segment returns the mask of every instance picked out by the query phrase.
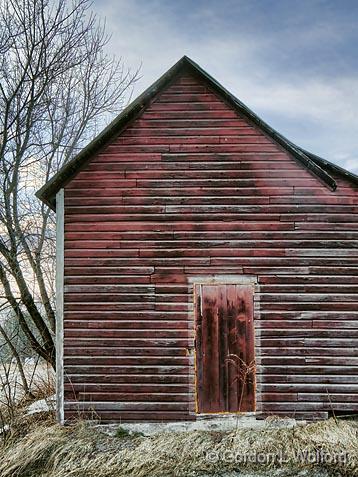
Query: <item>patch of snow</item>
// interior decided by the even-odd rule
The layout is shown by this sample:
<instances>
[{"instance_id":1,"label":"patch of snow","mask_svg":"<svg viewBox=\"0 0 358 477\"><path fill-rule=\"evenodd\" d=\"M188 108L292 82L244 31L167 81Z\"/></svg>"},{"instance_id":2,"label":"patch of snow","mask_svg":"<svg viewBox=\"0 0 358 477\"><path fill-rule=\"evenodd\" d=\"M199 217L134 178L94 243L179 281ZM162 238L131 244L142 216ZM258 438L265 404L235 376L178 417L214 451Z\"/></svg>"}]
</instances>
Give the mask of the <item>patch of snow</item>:
<instances>
[{"instance_id":1,"label":"patch of snow","mask_svg":"<svg viewBox=\"0 0 358 477\"><path fill-rule=\"evenodd\" d=\"M30 415L35 414L40 412L44 412L53 411L55 407L55 399L56 399L55 395L54 395L44 399L43 399L33 402L27 409L27 414Z\"/></svg>"},{"instance_id":2,"label":"patch of snow","mask_svg":"<svg viewBox=\"0 0 358 477\"><path fill-rule=\"evenodd\" d=\"M7 425L5 425L2 427L0 427L0 435L2 434L6 434L6 432L8 432L10 428L10 426L6 424Z\"/></svg>"}]
</instances>

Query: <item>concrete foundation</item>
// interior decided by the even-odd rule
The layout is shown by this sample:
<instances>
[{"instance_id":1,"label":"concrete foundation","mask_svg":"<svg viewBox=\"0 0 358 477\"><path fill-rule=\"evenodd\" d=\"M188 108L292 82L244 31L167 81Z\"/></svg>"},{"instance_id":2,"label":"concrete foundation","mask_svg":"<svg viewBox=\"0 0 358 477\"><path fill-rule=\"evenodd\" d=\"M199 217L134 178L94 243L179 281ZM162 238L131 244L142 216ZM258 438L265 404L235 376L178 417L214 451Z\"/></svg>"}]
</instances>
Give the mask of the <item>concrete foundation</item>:
<instances>
[{"instance_id":1,"label":"concrete foundation","mask_svg":"<svg viewBox=\"0 0 358 477\"><path fill-rule=\"evenodd\" d=\"M239 428L256 429L261 429L269 427L286 427L291 428L296 426L305 424L305 421L297 421L294 419L285 418L281 419L277 418L262 420L256 420L255 416L218 415L217 417L209 416L204 416L200 417L195 421L169 422L155 423L124 423L99 425L102 431L110 435L115 435L118 428L124 429L130 433L141 433L148 436L158 433L164 433L198 431L211 431L230 432Z\"/></svg>"}]
</instances>

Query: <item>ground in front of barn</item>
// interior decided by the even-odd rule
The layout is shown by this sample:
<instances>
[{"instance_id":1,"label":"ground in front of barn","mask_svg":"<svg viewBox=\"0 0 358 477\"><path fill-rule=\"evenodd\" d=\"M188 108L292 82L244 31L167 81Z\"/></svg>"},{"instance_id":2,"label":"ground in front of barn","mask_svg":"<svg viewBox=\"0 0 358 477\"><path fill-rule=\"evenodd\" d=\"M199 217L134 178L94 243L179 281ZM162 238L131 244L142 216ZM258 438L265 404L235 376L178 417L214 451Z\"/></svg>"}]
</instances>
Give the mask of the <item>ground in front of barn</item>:
<instances>
[{"instance_id":1,"label":"ground in front of barn","mask_svg":"<svg viewBox=\"0 0 358 477\"><path fill-rule=\"evenodd\" d=\"M43 401L41 405L19 408L16 416L2 428L0 442L0 477L136 477L153 476L202 477L206 476L229 477L290 477L296 476L305 477L358 476L358 422L354 420L330 420L297 425L291 420L272 418L256 423L239 419L235 428L205 428L201 425L195 428L178 425L176 429L167 425L142 427L126 425L101 426L86 422L79 418L68 426L62 427L56 424L53 411L44 409Z\"/></svg>"}]
</instances>

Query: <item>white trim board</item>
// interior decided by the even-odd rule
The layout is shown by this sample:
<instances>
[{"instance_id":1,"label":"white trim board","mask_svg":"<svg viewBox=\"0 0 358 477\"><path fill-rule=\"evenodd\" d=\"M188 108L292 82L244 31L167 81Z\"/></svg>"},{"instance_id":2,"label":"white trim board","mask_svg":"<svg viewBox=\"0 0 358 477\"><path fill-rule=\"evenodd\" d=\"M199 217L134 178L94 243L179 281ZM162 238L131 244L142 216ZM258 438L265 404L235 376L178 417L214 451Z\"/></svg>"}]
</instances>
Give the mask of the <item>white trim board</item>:
<instances>
[{"instance_id":1,"label":"white trim board","mask_svg":"<svg viewBox=\"0 0 358 477\"><path fill-rule=\"evenodd\" d=\"M64 391L63 358L63 332L64 292L64 189L61 189L56 196L56 407L57 419L60 424L64 424Z\"/></svg>"},{"instance_id":2,"label":"white trim board","mask_svg":"<svg viewBox=\"0 0 358 477\"><path fill-rule=\"evenodd\" d=\"M257 276L249 275L208 275L210 274L202 276L192 276L188 278L188 282L195 285L200 284L257 284Z\"/></svg>"}]
</instances>

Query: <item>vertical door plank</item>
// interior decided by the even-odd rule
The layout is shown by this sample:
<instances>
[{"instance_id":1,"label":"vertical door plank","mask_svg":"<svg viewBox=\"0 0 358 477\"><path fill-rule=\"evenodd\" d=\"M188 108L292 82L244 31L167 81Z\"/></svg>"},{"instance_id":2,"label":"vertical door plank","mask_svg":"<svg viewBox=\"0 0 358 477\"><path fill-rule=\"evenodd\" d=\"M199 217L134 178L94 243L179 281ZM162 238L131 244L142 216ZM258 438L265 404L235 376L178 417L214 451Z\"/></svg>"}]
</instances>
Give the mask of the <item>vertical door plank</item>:
<instances>
[{"instance_id":1,"label":"vertical door plank","mask_svg":"<svg viewBox=\"0 0 358 477\"><path fill-rule=\"evenodd\" d=\"M228 365L228 390L229 394L228 405L228 412L235 412L237 409L238 400L237 385L237 369L236 358L237 346L236 317L237 310L236 305L237 298L236 295L236 285L227 285L226 294L227 292L227 312L228 334L228 353L227 357Z\"/></svg>"},{"instance_id":2,"label":"vertical door plank","mask_svg":"<svg viewBox=\"0 0 358 477\"><path fill-rule=\"evenodd\" d=\"M238 377L239 375L238 386L239 399L238 408L241 411L247 411L250 406L248 394L248 383L252 378L250 368L252 358L250 355L250 345L248 342L248 327L250 318L252 318L252 313L253 291L251 286L247 285L248 286L237 286L237 322L238 346L237 353L239 357L238 360Z\"/></svg>"},{"instance_id":3,"label":"vertical door plank","mask_svg":"<svg viewBox=\"0 0 358 477\"><path fill-rule=\"evenodd\" d=\"M212 412L212 398L214 382L212 378L213 345L213 329L212 298L210 295L210 290L206 287L202 287L205 292L202 297L203 330L203 341L204 345L203 352L203 365L204 387L204 404L208 411L208 412Z\"/></svg>"},{"instance_id":4,"label":"vertical door plank","mask_svg":"<svg viewBox=\"0 0 358 477\"><path fill-rule=\"evenodd\" d=\"M226 285L218 287L218 312L219 334L219 378L220 400L220 409L223 413L228 407L229 390L228 387L228 362L227 358L228 352L228 334L227 311L227 306Z\"/></svg>"},{"instance_id":5,"label":"vertical door plank","mask_svg":"<svg viewBox=\"0 0 358 477\"><path fill-rule=\"evenodd\" d=\"M254 411L256 408L255 371L256 373L255 360L255 347L254 324L254 291L252 286L248 287L244 290L245 295L244 299L246 304L246 336L245 340L246 346L246 363L250 368L250 372L247 378L245 394L244 393L245 399L243 411Z\"/></svg>"},{"instance_id":6,"label":"vertical door plank","mask_svg":"<svg viewBox=\"0 0 358 477\"><path fill-rule=\"evenodd\" d=\"M197 393L196 394L196 406L198 412L203 412L204 407L203 398L204 393L203 388L203 362L202 358L203 352L203 325L201 308L201 304L202 294L201 285L196 285L194 289L195 309L195 369L196 377L195 375Z\"/></svg>"},{"instance_id":7,"label":"vertical door plank","mask_svg":"<svg viewBox=\"0 0 358 477\"><path fill-rule=\"evenodd\" d=\"M211 287L209 292L211 300L210 301L212 321L212 348L211 371L212 390L211 401L211 412L221 412L220 401L220 352L219 329L218 302L218 297L219 287L214 286Z\"/></svg>"}]
</instances>

